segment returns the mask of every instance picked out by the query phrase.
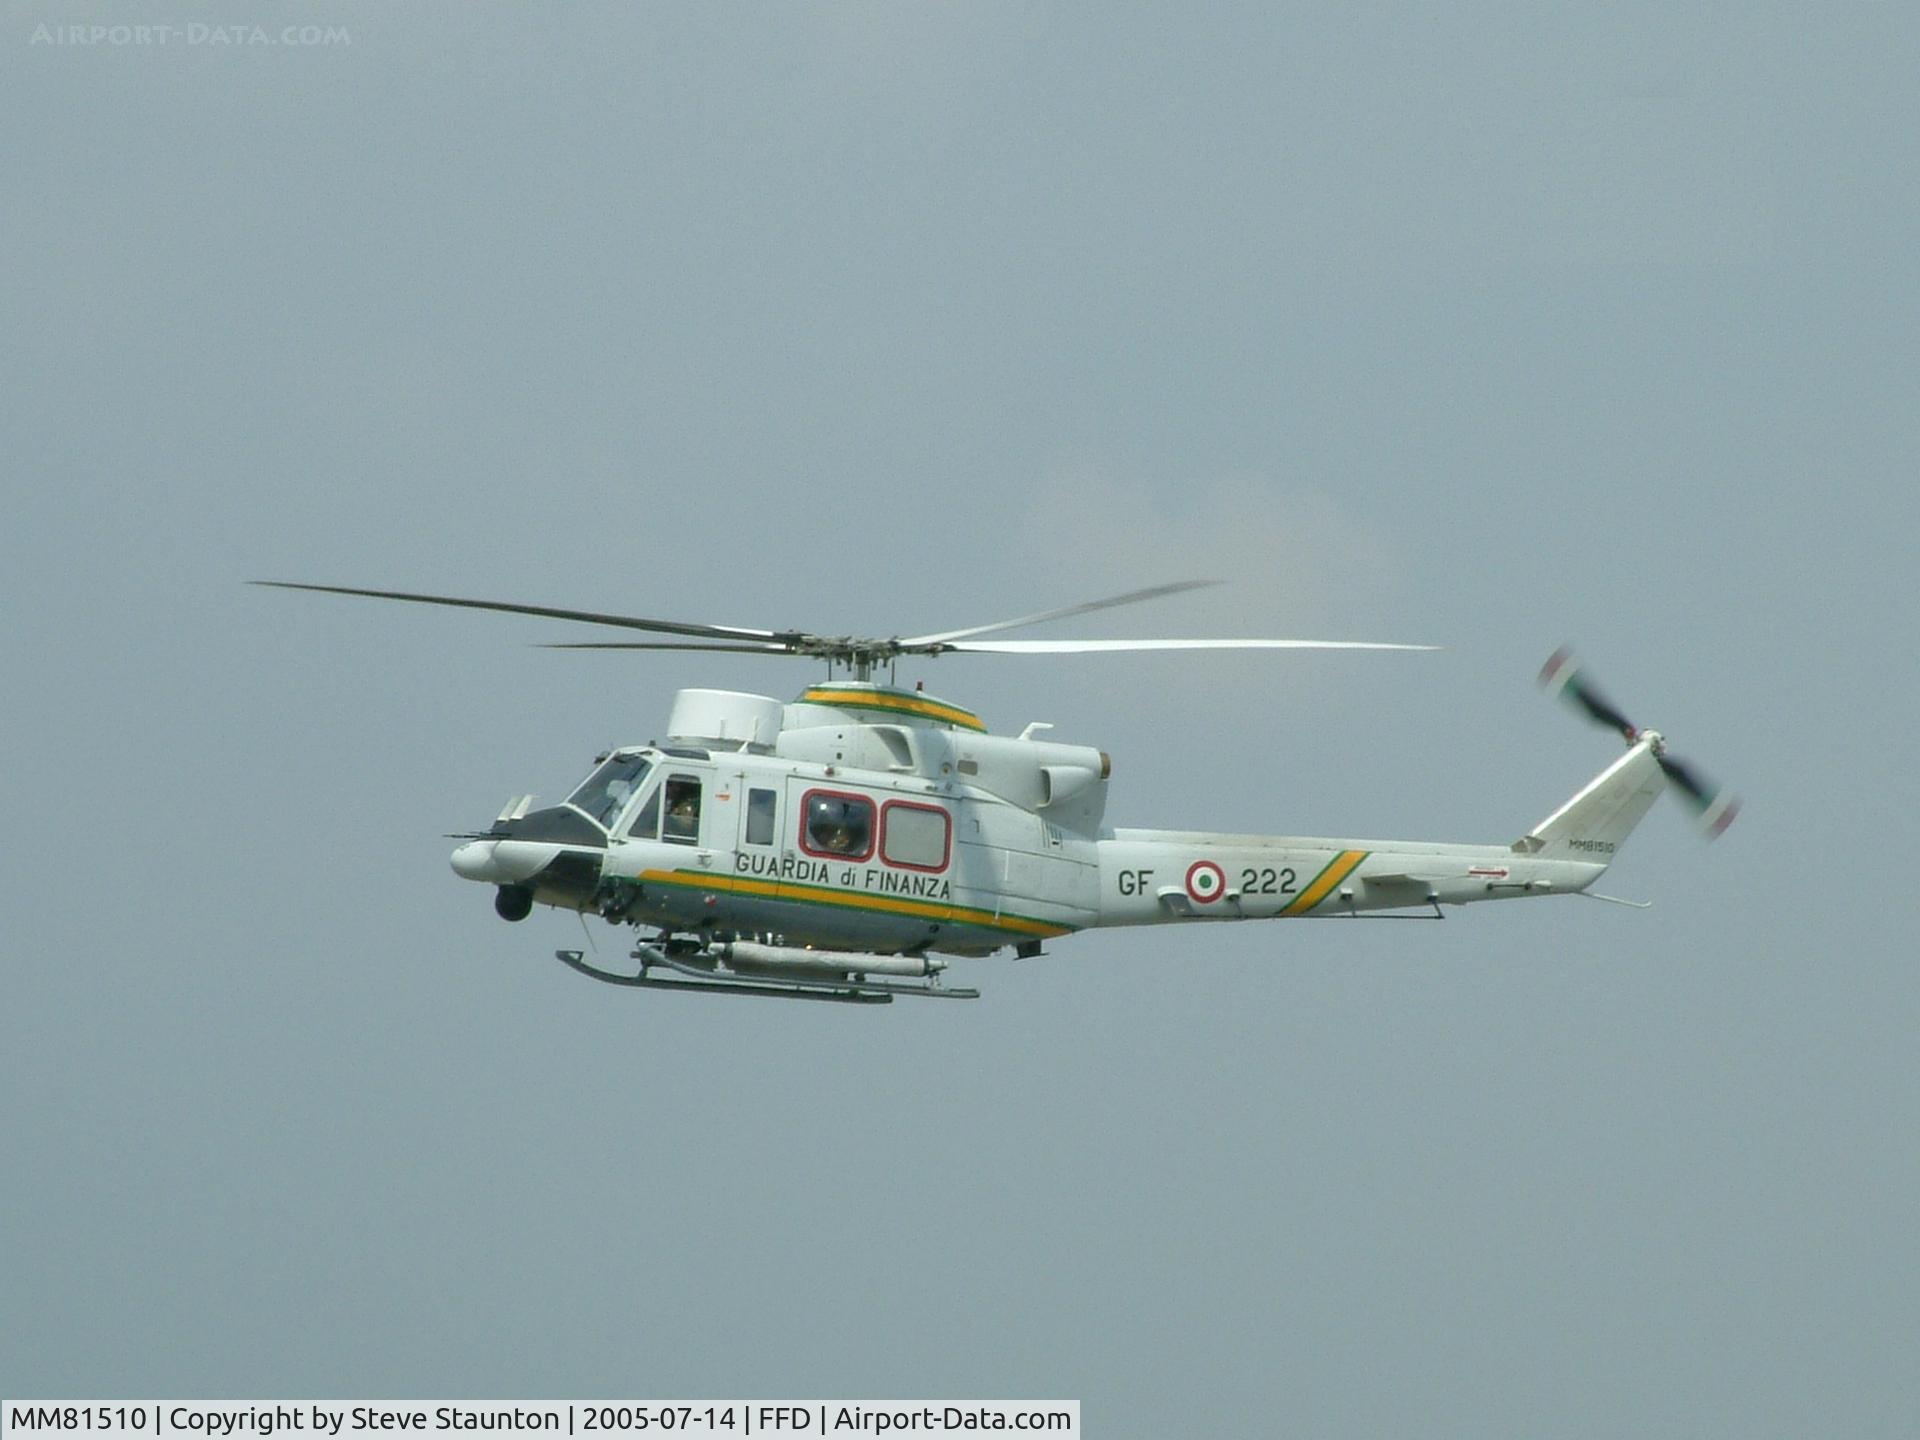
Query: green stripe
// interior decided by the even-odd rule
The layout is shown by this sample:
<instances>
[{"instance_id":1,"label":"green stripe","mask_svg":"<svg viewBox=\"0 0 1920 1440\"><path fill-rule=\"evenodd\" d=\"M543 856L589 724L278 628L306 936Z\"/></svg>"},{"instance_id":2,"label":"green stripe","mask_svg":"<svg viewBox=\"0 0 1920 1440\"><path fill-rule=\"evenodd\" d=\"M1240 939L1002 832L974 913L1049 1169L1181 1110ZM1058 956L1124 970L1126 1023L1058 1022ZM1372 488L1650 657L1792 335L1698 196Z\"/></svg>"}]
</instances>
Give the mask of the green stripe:
<instances>
[{"instance_id":1,"label":"green stripe","mask_svg":"<svg viewBox=\"0 0 1920 1440\"><path fill-rule=\"evenodd\" d=\"M1351 855L1357 855L1341 877L1342 881L1364 862L1369 852L1358 852L1343 850L1336 853L1293 902L1279 912L1283 916L1304 914L1325 901L1334 892L1331 886L1326 894L1315 897L1313 893L1324 877Z\"/></svg>"},{"instance_id":2,"label":"green stripe","mask_svg":"<svg viewBox=\"0 0 1920 1440\"><path fill-rule=\"evenodd\" d=\"M1074 933L1075 927L1048 920L1002 911L996 912L915 897L878 895L850 892L783 880L773 881L755 877L739 877L776 889L772 895L734 889L737 876L718 876L697 871L676 870L665 883L700 889L724 889L747 898L816 905L872 913L890 914L896 917L956 923L1026 934L1022 926L1040 927L1056 937ZM916 906L946 914L926 915L892 906Z\"/></svg>"}]
</instances>

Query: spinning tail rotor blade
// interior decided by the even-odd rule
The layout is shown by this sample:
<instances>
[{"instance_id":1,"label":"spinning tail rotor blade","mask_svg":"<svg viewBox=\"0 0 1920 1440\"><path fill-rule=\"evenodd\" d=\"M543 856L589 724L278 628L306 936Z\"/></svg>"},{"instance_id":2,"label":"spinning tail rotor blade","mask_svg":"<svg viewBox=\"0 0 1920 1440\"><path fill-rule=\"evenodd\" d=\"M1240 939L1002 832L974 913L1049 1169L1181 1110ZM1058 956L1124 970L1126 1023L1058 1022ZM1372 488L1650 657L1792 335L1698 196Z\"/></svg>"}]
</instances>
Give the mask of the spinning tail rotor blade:
<instances>
[{"instance_id":1,"label":"spinning tail rotor blade","mask_svg":"<svg viewBox=\"0 0 1920 1440\"><path fill-rule=\"evenodd\" d=\"M1581 676L1579 662L1568 647L1563 646L1543 665L1538 682L1552 693L1561 696L1595 722L1620 732L1631 745L1638 733L1635 726L1594 687Z\"/></svg>"},{"instance_id":2,"label":"spinning tail rotor blade","mask_svg":"<svg viewBox=\"0 0 1920 1440\"><path fill-rule=\"evenodd\" d=\"M1714 790L1679 759L1663 755L1659 757L1660 766L1670 781L1690 798L1697 807L1705 807Z\"/></svg>"},{"instance_id":3,"label":"spinning tail rotor blade","mask_svg":"<svg viewBox=\"0 0 1920 1440\"><path fill-rule=\"evenodd\" d=\"M1656 757L1663 771L1678 790L1683 793L1695 811L1708 839L1717 839L1733 821L1740 808L1740 800L1730 792L1711 783L1697 771L1676 758L1662 755Z\"/></svg>"}]
</instances>

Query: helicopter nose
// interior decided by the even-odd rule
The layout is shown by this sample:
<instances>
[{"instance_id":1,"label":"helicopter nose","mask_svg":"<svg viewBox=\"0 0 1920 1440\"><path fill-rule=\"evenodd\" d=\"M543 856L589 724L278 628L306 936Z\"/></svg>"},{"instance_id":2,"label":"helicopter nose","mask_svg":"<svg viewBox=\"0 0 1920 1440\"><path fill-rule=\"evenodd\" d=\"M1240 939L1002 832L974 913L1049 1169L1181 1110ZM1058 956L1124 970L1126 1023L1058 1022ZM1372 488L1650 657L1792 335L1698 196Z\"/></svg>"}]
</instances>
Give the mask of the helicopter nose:
<instances>
[{"instance_id":1,"label":"helicopter nose","mask_svg":"<svg viewBox=\"0 0 1920 1440\"><path fill-rule=\"evenodd\" d=\"M494 849L497 843L493 841L471 841L460 846L451 854L451 865L456 874L465 879L477 881L488 880Z\"/></svg>"},{"instance_id":2,"label":"helicopter nose","mask_svg":"<svg viewBox=\"0 0 1920 1440\"><path fill-rule=\"evenodd\" d=\"M465 879L498 885L523 882L538 873L554 859L561 847L554 844L507 839L497 840L473 840L460 846L452 854L450 862L455 873Z\"/></svg>"}]
</instances>

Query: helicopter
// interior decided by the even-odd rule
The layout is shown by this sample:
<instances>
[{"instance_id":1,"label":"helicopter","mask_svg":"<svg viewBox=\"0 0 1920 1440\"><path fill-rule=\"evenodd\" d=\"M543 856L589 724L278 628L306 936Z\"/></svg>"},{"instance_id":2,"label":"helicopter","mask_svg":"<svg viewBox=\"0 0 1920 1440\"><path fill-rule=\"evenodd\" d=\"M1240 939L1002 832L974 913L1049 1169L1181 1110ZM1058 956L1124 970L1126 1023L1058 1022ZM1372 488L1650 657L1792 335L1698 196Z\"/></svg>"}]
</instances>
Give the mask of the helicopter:
<instances>
[{"instance_id":1,"label":"helicopter","mask_svg":"<svg viewBox=\"0 0 1920 1440\"><path fill-rule=\"evenodd\" d=\"M575 949L554 952L569 968L609 985L872 1004L907 996L972 1000L981 992L944 983L950 957L1039 956L1047 942L1101 927L1304 918L1445 919L1444 906L1571 893L1638 906L1589 889L1669 784L1694 805L1710 839L1730 824L1739 802L1667 752L1661 733L1637 727L1603 697L1565 647L1548 660L1539 681L1625 740L1627 750L1563 804L1508 845L1291 837L1112 827L1105 822L1112 758L1099 748L1042 738L1046 723L995 736L971 709L896 682L900 659L958 653L1021 655L1224 649L1422 651L1431 645L1273 639L1011 640L986 636L1213 585L1190 579L1006 620L912 637L867 637L688 623L508 602L283 581L248 582L277 588L541 617L674 638L561 642L545 648L606 651L682 650L806 657L827 663L827 676L789 701L735 690L680 689L672 702L663 741L611 747L561 803L536 808L532 794L512 797L487 830L451 834L455 874L493 887L496 914L520 922L539 904L636 928L635 974L606 970Z\"/></svg>"}]
</instances>

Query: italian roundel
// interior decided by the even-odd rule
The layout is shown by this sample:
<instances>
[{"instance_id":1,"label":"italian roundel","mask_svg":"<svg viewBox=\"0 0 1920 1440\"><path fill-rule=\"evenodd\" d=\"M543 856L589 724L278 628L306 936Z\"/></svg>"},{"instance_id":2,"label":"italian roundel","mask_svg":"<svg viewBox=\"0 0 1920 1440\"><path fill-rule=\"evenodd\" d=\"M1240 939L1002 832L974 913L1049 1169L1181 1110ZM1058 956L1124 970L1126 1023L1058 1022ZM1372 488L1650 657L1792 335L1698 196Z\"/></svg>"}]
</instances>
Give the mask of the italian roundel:
<instances>
[{"instance_id":1,"label":"italian roundel","mask_svg":"<svg viewBox=\"0 0 1920 1440\"><path fill-rule=\"evenodd\" d=\"M1185 888L1189 896L1194 902L1202 904L1211 903L1225 891L1225 877L1221 867L1210 861L1201 860L1191 865L1185 874Z\"/></svg>"}]
</instances>

